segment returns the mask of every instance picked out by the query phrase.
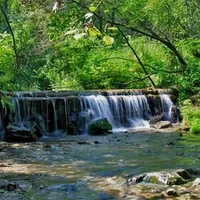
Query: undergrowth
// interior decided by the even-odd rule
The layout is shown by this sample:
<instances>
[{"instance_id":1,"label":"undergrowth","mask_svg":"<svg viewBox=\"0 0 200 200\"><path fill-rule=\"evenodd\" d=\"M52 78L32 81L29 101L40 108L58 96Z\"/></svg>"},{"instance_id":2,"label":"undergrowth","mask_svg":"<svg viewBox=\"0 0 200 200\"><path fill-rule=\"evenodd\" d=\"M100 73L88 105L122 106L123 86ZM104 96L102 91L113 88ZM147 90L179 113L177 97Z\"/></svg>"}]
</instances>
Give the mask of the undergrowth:
<instances>
[{"instance_id":1,"label":"undergrowth","mask_svg":"<svg viewBox=\"0 0 200 200\"><path fill-rule=\"evenodd\" d=\"M184 122L185 123L190 127L190 132L193 134L200 134L200 107L198 106L193 105L191 101L189 100L185 100L182 105L182 109L181 109L182 111Z\"/></svg>"}]
</instances>

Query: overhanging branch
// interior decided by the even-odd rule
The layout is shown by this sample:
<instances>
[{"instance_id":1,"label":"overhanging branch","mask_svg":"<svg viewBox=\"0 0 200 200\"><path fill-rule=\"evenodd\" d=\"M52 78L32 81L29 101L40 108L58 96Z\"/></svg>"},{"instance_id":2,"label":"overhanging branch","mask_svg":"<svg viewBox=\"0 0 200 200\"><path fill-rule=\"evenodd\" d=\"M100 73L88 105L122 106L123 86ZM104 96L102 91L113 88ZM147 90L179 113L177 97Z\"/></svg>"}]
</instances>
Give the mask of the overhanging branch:
<instances>
[{"instance_id":1,"label":"overhanging branch","mask_svg":"<svg viewBox=\"0 0 200 200\"><path fill-rule=\"evenodd\" d=\"M156 86L152 78L150 77L152 76L148 76L148 72L147 72L146 68L141 60L137 54L137 53L130 43L128 39L121 29L118 27L118 29L122 35L126 42L129 47L135 56L138 61L138 62L142 68L145 74L151 83L154 88L156 88Z\"/></svg>"},{"instance_id":2,"label":"overhanging branch","mask_svg":"<svg viewBox=\"0 0 200 200\"><path fill-rule=\"evenodd\" d=\"M149 33L146 32L138 29L139 28L132 27L122 23L107 19L101 15L94 12L93 14L97 17L101 19L107 23L109 23L119 27L125 28L132 31L137 33L148 37L158 41L160 42L169 48L174 54L178 59L181 64L185 67L187 67L187 63L184 59L180 53L172 43L168 39L164 39L162 38L154 32L153 31L153 30L148 29ZM89 10L89 7L86 5L79 2L75 0L70 0L71 2L75 3L80 6L88 10Z\"/></svg>"}]
</instances>

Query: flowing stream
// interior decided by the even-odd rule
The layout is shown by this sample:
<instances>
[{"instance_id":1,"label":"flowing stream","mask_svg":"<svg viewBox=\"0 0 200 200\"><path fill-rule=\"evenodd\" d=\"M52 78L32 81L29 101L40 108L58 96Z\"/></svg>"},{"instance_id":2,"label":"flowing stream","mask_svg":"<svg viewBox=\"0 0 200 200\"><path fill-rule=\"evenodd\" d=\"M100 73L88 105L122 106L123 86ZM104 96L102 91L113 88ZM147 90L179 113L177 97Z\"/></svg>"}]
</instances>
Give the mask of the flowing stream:
<instances>
[{"instance_id":1,"label":"flowing stream","mask_svg":"<svg viewBox=\"0 0 200 200\"><path fill-rule=\"evenodd\" d=\"M46 140L40 142L21 144L10 144L0 143L2 145L8 146L0 152L1 165L0 172L1 181L5 180L9 182L18 184L25 192L20 191L16 192L14 190L8 193L0 193L0 199L5 199L5 195L14 199L26 198L35 200L40 199L50 200L59 199L69 200L76 199L87 200L124 199L138 199L128 191L136 186L126 186L123 178L132 174L139 174L149 172L185 168L198 168L200 163L200 136L186 135L181 136L177 133L138 133L125 134L123 133L116 133L111 135L98 137L85 135L71 136L56 140Z\"/></svg>"},{"instance_id":2,"label":"flowing stream","mask_svg":"<svg viewBox=\"0 0 200 200\"><path fill-rule=\"evenodd\" d=\"M35 94L21 93L13 98L14 111L9 116L12 122L21 123L35 113L41 115L47 130L61 132L53 137L45 136L38 142L20 144L0 142L0 199L11 199L56 200L54 199L71 200L77 199L84 200L135 199L142 197L137 191L131 192L125 181L128 176L133 174L136 175L143 173L166 170L171 170L181 168L198 168L200 164L200 137L191 135L184 135L177 133L156 133L148 132L142 133L139 128L149 127L149 120L154 116L159 115L163 115L164 120L171 120L171 109L174 105L168 94L160 93L156 97L152 96L148 97L140 93L121 95L110 93L106 95L99 94L81 95L74 97L69 96L49 97L47 93L46 96L34 96ZM113 133L105 136L91 136L87 134L87 125L92 121L99 118L107 118L112 125L113 129ZM86 134L76 135L68 135L71 123L78 130ZM120 132L121 129L134 129L134 132Z\"/></svg>"}]
</instances>

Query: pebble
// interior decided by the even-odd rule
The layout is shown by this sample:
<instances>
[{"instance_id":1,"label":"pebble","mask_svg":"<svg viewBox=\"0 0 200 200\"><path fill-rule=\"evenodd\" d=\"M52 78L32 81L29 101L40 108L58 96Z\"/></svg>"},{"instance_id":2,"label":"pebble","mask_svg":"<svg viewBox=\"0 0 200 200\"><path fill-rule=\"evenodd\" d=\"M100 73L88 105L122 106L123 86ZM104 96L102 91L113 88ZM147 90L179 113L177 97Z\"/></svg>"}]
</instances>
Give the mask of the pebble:
<instances>
[{"instance_id":1,"label":"pebble","mask_svg":"<svg viewBox=\"0 0 200 200\"><path fill-rule=\"evenodd\" d=\"M173 188L169 188L168 190L167 188L166 194L169 196L178 196L177 191Z\"/></svg>"}]
</instances>

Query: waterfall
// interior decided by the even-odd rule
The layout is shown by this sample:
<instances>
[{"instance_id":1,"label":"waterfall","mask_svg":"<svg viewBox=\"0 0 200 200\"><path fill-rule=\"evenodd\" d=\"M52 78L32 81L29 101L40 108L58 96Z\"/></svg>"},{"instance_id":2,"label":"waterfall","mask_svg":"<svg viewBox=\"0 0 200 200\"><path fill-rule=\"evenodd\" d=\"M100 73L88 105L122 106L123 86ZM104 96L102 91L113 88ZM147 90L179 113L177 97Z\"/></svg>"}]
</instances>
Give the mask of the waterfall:
<instances>
[{"instance_id":1,"label":"waterfall","mask_svg":"<svg viewBox=\"0 0 200 200\"><path fill-rule=\"evenodd\" d=\"M164 115L164 119L170 121L172 121L171 110L174 105L169 96L170 95L164 94L161 93L160 95L161 99L161 103L162 109Z\"/></svg>"},{"instance_id":2,"label":"waterfall","mask_svg":"<svg viewBox=\"0 0 200 200\"><path fill-rule=\"evenodd\" d=\"M81 98L83 103L82 104L81 112L83 113L87 113L86 119L86 125L93 120L100 118L107 118L110 123L113 127L113 129L125 128L142 127L149 127L148 121L149 119L150 114L150 110L146 97L143 95L120 95L122 96L114 95L105 96L99 95L93 95L89 96L82 96Z\"/></svg>"},{"instance_id":3,"label":"waterfall","mask_svg":"<svg viewBox=\"0 0 200 200\"><path fill-rule=\"evenodd\" d=\"M56 105L56 101L53 99L52 98L51 102L53 106L53 110L54 124L54 129L57 130L58 128L57 119L58 121L57 114Z\"/></svg>"},{"instance_id":4,"label":"waterfall","mask_svg":"<svg viewBox=\"0 0 200 200\"><path fill-rule=\"evenodd\" d=\"M88 125L91 122L100 118L106 118L112 126L114 130L126 129L142 127L148 128L150 119L154 116L164 114L164 120L168 120L171 121L171 111L174 106L173 102L171 100L169 95L163 92L157 91L149 95L148 93L143 94L143 89L141 92L135 91L102 92L85 92L79 93L57 92L43 92L33 93L19 92L16 96L12 96L13 108L10 112L9 118L11 123L22 123L31 117L32 115L37 114L42 117L47 131L51 132L59 130L63 130L70 134L79 133L77 134L87 133Z\"/></svg>"}]
</instances>

